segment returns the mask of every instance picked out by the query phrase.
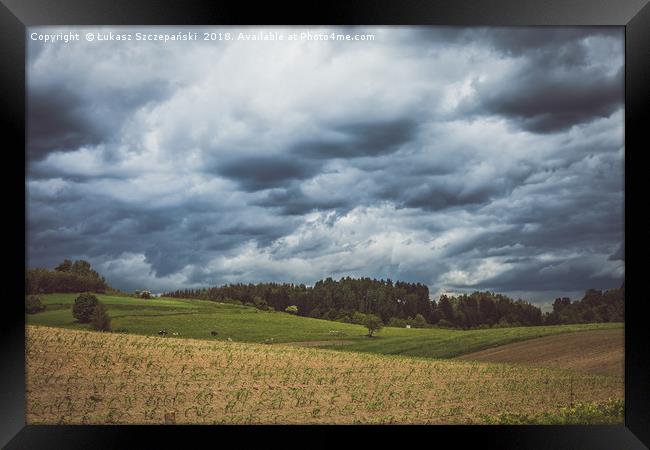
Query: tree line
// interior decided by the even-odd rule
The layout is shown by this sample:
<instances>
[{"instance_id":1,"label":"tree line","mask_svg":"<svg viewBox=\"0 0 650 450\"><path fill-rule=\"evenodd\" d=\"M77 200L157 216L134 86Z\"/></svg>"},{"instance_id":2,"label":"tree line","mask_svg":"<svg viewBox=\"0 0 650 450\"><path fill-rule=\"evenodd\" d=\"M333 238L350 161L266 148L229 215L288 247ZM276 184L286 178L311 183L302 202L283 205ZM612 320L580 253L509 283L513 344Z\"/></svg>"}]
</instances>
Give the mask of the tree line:
<instances>
[{"instance_id":1,"label":"tree line","mask_svg":"<svg viewBox=\"0 0 650 450\"><path fill-rule=\"evenodd\" d=\"M252 305L260 309L272 309L309 317L352 323L363 323L368 315L377 316L384 325L423 327L432 325L465 329L501 326L527 326L601 322L624 322L624 287L604 291L588 289L582 299L573 302L567 297L555 299L552 312L543 313L539 307L520 299L514 300L504 295L486 291L457 295L441 295L437 302L431 299L428 287L422 284L399 281L344 277L337 281L329 277L312 285L268 282L253 284L238 283L199 289L184 289L162 294L169 297L202 299L214 301ZM52 270L39 268L26 270L26 294L36 294L78 292L118 292L109 286L101 275L86 261L65 259Z\"/></svg>"},{"instance_id":2,"label":"tree line","mask_svg":"<svg viewBox=\"0 0 650 450\"><path fill-rule=\"evenodd\" d=\"M455 296L443 294L437 302L430 299L428 287L423 284L365 278L355 279L344 277L337 281L330 278L316 282L312 288L302 284L283 283L233 284L200 289L189 289L166 292L164 296L183 298L193 298L224 302L253 305L261 309L273 309L284 312L289 306L296 306L298 315L345 322L358 323L362 314L372 314L378 316L384 324L391 326L426 326L433 325L466 329L500 326L528 326L579 323L624 321L624 287L607 291L588 290L584 299L572 303L568 298L555 300L552 312L543 314L540 308L520 299L514 300L504 295L487 291Z\"/></svg>"},{"instance_id":3,"label":"tree line","mask_svg":"<svg viewBox=\"0 0 650 450\"><path fill-rule=\"evenodd\" d=\"M624 322L625 308L624 300L625 299L624 284L618 289L603 291L592 289L587 290L584 297L579 301L571 302L571 299L565 297L556 299L553 304L553 311L546 316L546 323L551 324L574 323L611 322Z\"/></svg>"},{"instance_id":4,"label":"tree line","mask_svg":"<svg viewBox=\"0 0 650 450\"><path fill-rule=\"evenodd\" d=\"M26 269L26 279L25 281L27 294L35 294L81 292L92 292L103 293L110 289L105 280L97 271L93 270L89 262L82 260L73 261L66 259L52 270L41 268Z\"/></svg>"}]
</instances>

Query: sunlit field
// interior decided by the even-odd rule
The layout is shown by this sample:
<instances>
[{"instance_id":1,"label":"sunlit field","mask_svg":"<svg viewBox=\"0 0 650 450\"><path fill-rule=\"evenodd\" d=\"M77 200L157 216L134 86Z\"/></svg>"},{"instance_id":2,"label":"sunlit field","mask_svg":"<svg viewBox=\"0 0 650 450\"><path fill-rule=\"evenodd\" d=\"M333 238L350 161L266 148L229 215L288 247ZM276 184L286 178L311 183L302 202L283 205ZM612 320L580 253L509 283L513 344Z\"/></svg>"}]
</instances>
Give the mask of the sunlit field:
<instances>
[{"instance_id":1,"label":"sunlit field","mask_svg":"<svg viewBox=\"0 0 650 450\"><path fill-rule=\"evenodd\" d=\"M623 423L623 381L621 377L596 375L562 370L498 364L379 355L287 346L146 336L27 326L27 423L32 424L81 423L150 424L174 423L225 424L310 423L416 423L420 424L519 423Z\"/></svg>"}]
</instances>

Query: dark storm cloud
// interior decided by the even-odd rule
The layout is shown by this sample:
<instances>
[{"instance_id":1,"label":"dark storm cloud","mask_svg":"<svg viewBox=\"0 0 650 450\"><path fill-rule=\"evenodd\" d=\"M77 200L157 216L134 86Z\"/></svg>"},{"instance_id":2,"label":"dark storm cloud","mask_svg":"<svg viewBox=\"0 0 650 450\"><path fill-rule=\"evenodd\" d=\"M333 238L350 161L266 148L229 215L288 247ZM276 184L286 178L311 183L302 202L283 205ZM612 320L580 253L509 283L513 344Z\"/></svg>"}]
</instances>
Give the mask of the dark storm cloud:
<instances>
[{"instance_id":1,"label":"dark storm cloud","mask_svg":"<svg viewBox=\"0 0 650 450\"><path fill-rule=\"evenodd\" d=\"M273 225L252 225L244 223L240 221L225 228L218 230L221 236L227 237L236 242L241 243L253 240L261 247L266 247L270 245L276 240L289 233L293 230L293 226L285 224L281 225L277 224Z\"/></svg>"},{"instance_id":2,"label":"dark storm cloud","mask_svg":"<svg viewBox=\"0 0 650 450\"><path fill-rule=\"evenodd\" d=\"M84 254L95 257L102 255L118 257L126 248L138 249L142 247L143 237L149 239L179 221L172 216L179 211L170 211L170 215L159 211L152 211L127 206L101 198L87 196L84 201L62 202L50 201L46 202L32 201L28 215L31 225L28 240L39 256L49 260L68 251L72 254ZM115 246L114 242L120 242L121 246Z\"/></svg>"},{"instance_id":3,"label":"dark storm cloud","mask_svg":"<svg viewBox=\"0 0 650 450\"><path fill-rule=\"evenodd\" d=\"M29 148L30 159L37 160L54 151L73 151L85 146L94 146L116 140L122 127L136 110L151 102L163 100L171 92L168 85L160 81L153 81L126 88L104 88L92 93L93 100L88 103L88 93L83 91L83 82L73 83L68 80L48 80L48 83L31 85L28 98Z\"/></svg>"},{"instance_id":4,"label":"dark storm cloud","mask_svg":"<svg viewBox=\"0 0 650 450\"><path fill-rule=\"evenodd\" d=\"M187 210L183 208L155 211L121 204L95 196L87 197L84 202L49 203L33 202L30 208L34 213L28 212L32 226L28 238L35 254L53 264L62 254L85 255L92 258L105 257L118 257L127 249L134 251L141 251L151 256L153 269L164 273L167 268L163 259L155 259L162 254L167 254L167 260L177 265L190 256L191 249L182 249L186 245L180 244L176 250L184 250L180 253L152 252L151 248L163 245L167 246L163 250L169 251L169 242L173 243L172 236L180 237L180 232L196 237L198 230L192 230L182 222Z\"/></svg>"},{"instance_id":5,"label":"dark storm cloud","mask_svg":"<svg viewBox=\"0 0 650 450\"><path fill-rule=\"evenodd\" d=\"M480 167L480 161L475 161L474 157L459 151L451 151L444 154L444 158L428 156L428 160L411 157L403 158L392 158L382 162L376 160L370 164L359 164L368 173L372 173L373 179L377 181L376 187L363 192L368 203L380 201L390 201L400 208L418 208L424 211L441 211L451 208L461 207L470 210L474 210L490 202L494 199L506 196L532 173L532 168L521 166L502 168L499 173L485 179L479 178L472 172Z\"/></svg>"},{"instance_id":6,"label":"dark storm cloud","mask_svg":"<svg viewBox=\"0 0 650 450\"><path fill-rule=\"evenodd\" d=\"M427 210L441 210L455 206L472 205L484 203L489 200L491 192L487 190L466 194L451 192L434 187L426 187L425 189L405 199L404 206L412 208L421 208Z\"/></svg>"},{"instance_id":7,"label":"dark storm cloud","mask_svg":"<svg viewBox=\"0 0 650 450\"><path fill-rule=\"evenodd\" d=\"M318 172L318 166L310 162L302 161L284 156L255 156L236 159L218 164L216 172L220 175L237 182L242 189L251 192L268 189L281 186L288 182L309 179Z\"/></svg>"},{"instance_id":8,"label":"dark storm cloud","mask_svg":"<svg viewBox=\"0 0 650 450\"><path fill-rule=\"evenodd\" d=\"M623 242L614 253L610 255L608 259L613 261L620 260L624 261L625 259L625 246Z\"/></svg>"},{"instance_id":9,"label":"dark storm cloud","mask_svg":"<svg viewBox=\"0 0 650 450\"><path fill-rule=\"evenodd\" d=\"M484 113L495 114L512 119L522 128L537 133L548 133L564 130L574 125L587 122L600 117L607 117L622 106L623 80L623 73L622 69L612 76L595 74L579 69L566 73L552 73L542 71L540 67L531 65L526 71L495 85L479 86L481 101L481 108Z\"/></svg>"},{"instance_id":10,"label":"dark storm cloud","mask_svg":"<svg viewBox=\"0 0 650 450\"><path fill-rule=\"evenodd\" d=\"M487 47L504 56L514 56L539 57L540 53L544 53L547 57L564 55L568 54L581 55L576 61L582 61L585 55L583 42L585 38L602 37L614 39L622 42L623 32L623 27L556 27L540 26L538 27L509 27L505 28L493 27L484 28L444 27L425 27L416 29L405 36L404 40L409 47L418 46L427 48L432 47L463 47L468 46Z\"/></svg>"},{"instance_id":11,"label":"dark storm cloud","mask_svg":"<svg viewBox=\"0 0 650 450\"><path fill-rule=\"evenodd\" d=\"M401 146L413 139L417 129L417 123L412 119L401 118L401 119L372 122L366 122L341 124L328 130L334 137L315 140L307 140L297 143L291 151L300 156L320 159L337 158L350 158L370 156L378 156L397 151Z\"/></svg>"},{"instance_id":12,"label":"dark storm cloud","mask_svg":"<svg viewBox=\"0 0 650 450\"><path fill-rule=\"evenodd\" d=\"M598 214L590 214L587 219L579 221L565 221L554 219L550 217L540 221L517 224L518 218L514 213L504 211L510 225L504 232L478 235L449 247L445 253L446 257L456 257L469 256L473 254L479 256L501 256L512 255L520 257L537 253L542 249L547 250L560 250L566 248L579 248L592 250L606 254L611 251L612 242L616 242L622 238L620 224L607 210L603 210ZM554 211L567 218L569 210L576 205ZM605 244L599 244L598 239L602 239ZM529 224L535 224L533 229Z\"/></svg>"},{"instance_id":13,"label":"dark storm cloud","mask_svg":"<svg viewBox=\"0 0 650 450\"><path fill-rule=\"evenodd\" d=\"M66 150L75 150L82 146L97 145L110 136L110 129L100 122L95 122L84 110L85 106L82 100L74 90L61 89L58 85L54 90L50 87L33 87L28 98L28 120L30 125L29 136L30 159L39 159L45 156L49 151Z\"/></svg>"},{"instance_id":14,"label":"dark storm cloud","mask_svg":"<svg viewBox=\"0 0 650 450\"><path fill-rule=\"evenodd\" d=\"M116 288L165 290L233 282L284 281L310 283L327 276L367 276L427 283L431 291L487 289L528 293L536 299L553 292L615 287L624 274L623 224L622 33L618 30L599 28L481 28L381 28L376 42L348 44L330 42L309 46L236 44L229 47L177 44L149 49L95 46L92 53L87 45L30 49L28 86L29 144L27 238L29 266L53 267L64 258L87 258Z\"/></svg>"},{"instance_id":15,"label":"dark storm cloud","mask_svg":"<svg viewBox=\"0 0 650 450\"><path fill-rule=\"evenodd\" d=\"M100 261L107 258L119 258L125 251L143 254L153 273L158 277L170 275L190 264L206 263L214 256L236 248L244 243L254 241L261 247L268 246L276 239L291 232L294 227L291 223L260 223L251 226L248 222L253 218L239 212L229 213L196 201L188 201L176 206L166 207L139 206L116 201L97 194L81 194L85 190L74 185L78 192L71 192L66 196L40 199L34 194L29 205L28 218L30 225L27 238L34 261L42 261L41 265L52 267L63 257L84 257Z\"/></svg>"},{"instance_id":16,"label":"dark storm cloud","mask_svg":"<svg viewBox=\"0 0 650 450\"><path fill-rule=\"evenodd\" d=\"M614 39L620 43L619 53L622 53L622 31L618 29L556 29L534 28L533 29L484 31L484 38L497 51L506 56L522 59L519 68L503 78L476 83L477 96L472 107L468 105L468 110L484 114L501 116L511 120L525 130L537 133L552 133L568 129L574 125L586 123L598 118L607 117L622 107L623 97L623 66L609 73L603 72L602 67L594 66L589 59L589 38L601 36Z\"/></svg>"},{"instance_id":17,"label":"dark storm cloud","mask_svg":"<svg viewBox=\"0 0 650 450\"><path fill-rule=\"evenodd\" d=\"M583 256L579 259L560 260L551 262L527 261L518 260L511 269L496 277L484 279L479 283L458 284L455 288L469 288L486 289L498 292L518 291L524 285L528 291L569 291L582 290L575 288L580 286L597 289L609 289L619 286L621 282L621 277L613 275L593 275L599 268L600 261L589 261L588 256Z\"/></svg>"},{"instance_id":18,"label":"dark storm cloud","mask_svg":"<svg viewBox=\"0 0 650 450\"><path fill-rule=\"evenodd\" d=\"M259 206L277 209L280 214L287 215L302 215L311 211L320 210L343 209L349 206L349 200L345 198L317 198L306 195L300 187L294 187L282 189L275 189L269 192L264 198L252 203Z\"/></svg>"},{"instance_id":19,"label":"dark storm cloud","mask_svg":"<svg viewBox=\"0 0 650 450\"><path fill-rule=\"evenodd\" d=\"M617 39L621 39L623 31L621 27L577 27L573 28L561 27L527 27L525 28L510 28L480 29L468 32L473 39L480 39L480 42L487 43L497 50L506 54L515 56L530 55L530 51L548 51L553 54L560 55L567 51L585 54L579 43L586 38L601 36Z\"/></svg>"},{"instance_id":20,"label":"dark storm cloud","mask_svg":"<svg viewBox=\"0 0 650 450\"><path fill-rule=\"evenodd\" d=\"M477 214L498 215L508 226L505 231L478 235L460 242L448 249L445 255L454 257L473 252L477 255L498 255L498 249L507 249L508 254L520 257L533 254L541 250L577 248L609 254L613 245L619 248L618 244L623 238L623 196L618 183L607 185L597 174L600 170L592 170L591 176L577 177L578 172L574 166L569 166L557 174L555 179L544 185L525 184L519 185L518 190L496 202L488 204L477 210ZM622 178L622 166L610 173L606 179ZM567 191L573 194L569 197L565 196Z\"/></svg>"}]
</instances>

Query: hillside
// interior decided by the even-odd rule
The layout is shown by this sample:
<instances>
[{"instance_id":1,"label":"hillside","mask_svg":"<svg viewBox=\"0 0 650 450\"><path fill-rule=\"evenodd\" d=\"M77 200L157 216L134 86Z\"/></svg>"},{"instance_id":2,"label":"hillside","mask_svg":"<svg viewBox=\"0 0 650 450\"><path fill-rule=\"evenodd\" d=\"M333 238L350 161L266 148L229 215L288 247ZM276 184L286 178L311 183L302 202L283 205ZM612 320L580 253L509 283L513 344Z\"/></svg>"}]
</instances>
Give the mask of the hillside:
<instances>
[{"instance_id":1,"label":"hillside","mask_svg":"<svg viewBox=\"0 0 650 450\"><path fill-rule=\"evenodd\" d=\"M484 329L467 331L433 328L411 329L386 327L373 338L366 338L366 329L359 325L301 317L281 312L261 311L252 307L208 301L165 298L148 299L103 295L98 295L99 299L107 305L114 332L153 336L163 329L167 330L171 339L173 333L179 333L179 338L189 338L261 343L272 339L274 344L291 343L298 345L316 345L341 350L425 357L448 358L522 340L557 334L579 331L603 329L622 329L622 324L618 323ZM77 324L70 313L76 294L51 294L42 296L46 311L26 317L28 324L80 329L90 329L87 325Z\"/></svg>"},{"instance_id":2,"label":"hillside","mask_svg":"<svg viewBox=\"0 0 650 450\"><path fill-rule=\"evenodd\" d=\"M463 355L458 359L488 362L511 363L560 368L590 373L623 377L624 373L624 329L613 329L611 330L600 330L549 336L500 346L495 348Z\"/></svg>"},{"instance_id":3,"label":"hillside","mask_svg":"<svg viewBox=\"0 0 650 450\"><path fill-rule=\"evenodd\" d=\"M378 423L461 424L503 422L502 413L524 417L532 424L540 414L547 423L622 423L623 379L568 372L560 370L460 361L448 361L331 351L319 349L232 342L166 338L27 326L26 419L28 424L149 424L172 423L214 424L319 423ZM576 414L577 401L592 405L583 407L590 415ZM593 411L606 411L595 416Z\"/></svg>"}]
</instances>

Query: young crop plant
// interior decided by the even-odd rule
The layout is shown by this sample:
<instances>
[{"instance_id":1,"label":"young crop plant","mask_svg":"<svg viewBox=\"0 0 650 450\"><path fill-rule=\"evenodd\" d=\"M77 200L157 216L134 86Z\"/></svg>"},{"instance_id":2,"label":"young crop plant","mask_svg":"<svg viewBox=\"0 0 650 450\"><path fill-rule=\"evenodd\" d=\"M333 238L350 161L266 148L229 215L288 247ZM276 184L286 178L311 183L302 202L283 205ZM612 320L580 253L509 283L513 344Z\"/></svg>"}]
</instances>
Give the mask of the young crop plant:
<instances>
[{"instance_id":1,"label":"young crop plant","mask_svg":"<svg viewBox=\"0 0 650 450\"><path fill-rule=\"evenodd\" d=\"M413 424L522 423L528 421L550 423L622 423L623 379L550 369L470 362L459 360L439 360L378 355L289 346L207 340L178 339L42 327L28 325L26 346L27 424L238 424L371 424L390 423ZM512 415L500 417L506 411Z\"/></svg>"}]
</instances>

